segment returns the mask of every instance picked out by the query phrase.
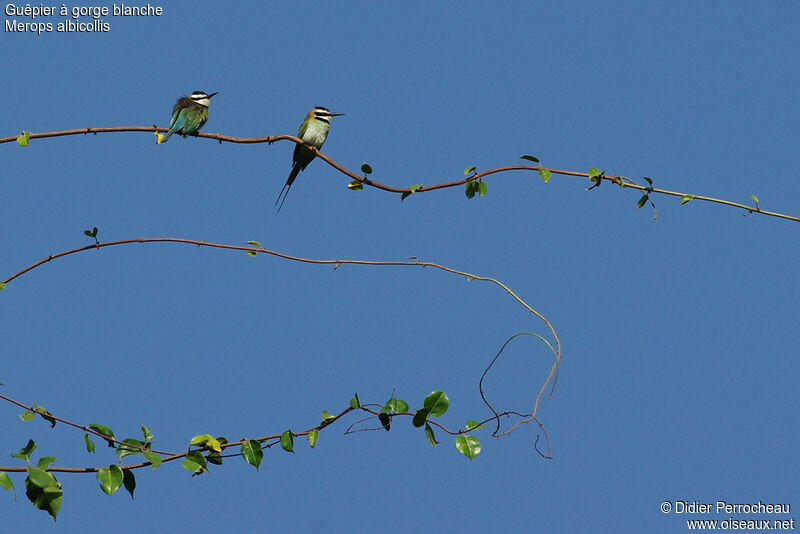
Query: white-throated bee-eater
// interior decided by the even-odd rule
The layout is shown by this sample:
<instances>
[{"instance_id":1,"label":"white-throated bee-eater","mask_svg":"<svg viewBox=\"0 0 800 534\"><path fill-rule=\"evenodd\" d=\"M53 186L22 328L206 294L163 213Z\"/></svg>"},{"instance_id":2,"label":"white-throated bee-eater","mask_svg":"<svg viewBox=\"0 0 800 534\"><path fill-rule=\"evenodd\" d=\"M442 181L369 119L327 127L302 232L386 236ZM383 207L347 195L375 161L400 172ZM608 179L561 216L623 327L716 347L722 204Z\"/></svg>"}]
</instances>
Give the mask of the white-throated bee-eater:
<instances>
[{"instance_id":1,"label":"white-throated bee-eater","mask_svg":"<svg viewBox=\"0 0 800 534\"><path fill-rule=\"evenodd\" d=\"M325 107L317 106L310 111L301 125L297 136L305 143L318 149L322 147L328 135L331 117L345 114L332 112ZM279 212L293 183L300 171L304 170L315 157L315 153L306 146L298 144L294 148L292 170L275 203L277 205L280 200Z\"/></svg>"},{"instance_id":2,"label":"white-throated bee-eater","mask_svg":"<svg viewBox=\"0 0 800 534\"><path fill-rule=\"evenodd\" d=\"M210 99L218 93L216 92L210 94L200 91L195 91L189 96L181 96L175 103L168 132L163 137L158 139L157 143L164 143L175 133L182 135L184 138L189 135L197 135L198 130L204 125L208 118L209 114L209 105Z\"/></svg>"}]
</instances>

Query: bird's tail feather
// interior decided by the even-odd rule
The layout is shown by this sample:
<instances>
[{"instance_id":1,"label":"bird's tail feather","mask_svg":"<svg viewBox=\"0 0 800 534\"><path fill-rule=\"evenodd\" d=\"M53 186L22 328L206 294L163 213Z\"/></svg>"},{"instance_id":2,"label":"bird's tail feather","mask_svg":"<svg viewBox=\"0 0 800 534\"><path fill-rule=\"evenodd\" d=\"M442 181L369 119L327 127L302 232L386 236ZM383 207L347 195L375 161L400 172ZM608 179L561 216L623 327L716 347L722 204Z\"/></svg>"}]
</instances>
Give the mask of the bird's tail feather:
<instances>
[{"instance_id":1,"label":"bird's tail feather","mask_svg":"<svg viewBox=\"0 0 800 534\"><path fill-rule=\"evenodd\" d=\"M299 162L295 162L288 178L277 198L275 204L278 205L278 201L281 201L277 211L280 212L281 209L289 193L292 184L301 170L301 166ZM281 196L283 196L282 201Z\"/></svg>"}]
</instances>

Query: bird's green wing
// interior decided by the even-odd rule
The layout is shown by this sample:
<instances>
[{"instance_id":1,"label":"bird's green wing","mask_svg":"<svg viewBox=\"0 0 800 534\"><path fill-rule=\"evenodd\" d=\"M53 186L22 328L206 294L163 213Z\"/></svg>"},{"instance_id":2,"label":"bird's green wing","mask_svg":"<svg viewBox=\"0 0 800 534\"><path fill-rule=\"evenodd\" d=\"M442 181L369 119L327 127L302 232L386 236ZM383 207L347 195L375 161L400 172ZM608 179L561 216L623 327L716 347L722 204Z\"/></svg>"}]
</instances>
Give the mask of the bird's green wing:
<instances>
[{"instance_id":1,"label":"bird's green wing","mask_svg":"<svg viewBox=\"0 0 800 534\"><path fill-rule=\"evenodd\" d=\"M303 121L303 122L300 127L298 133L298 137L302 140L305 133L308 125L308 121Z\"/></svg>"}]
</instances>

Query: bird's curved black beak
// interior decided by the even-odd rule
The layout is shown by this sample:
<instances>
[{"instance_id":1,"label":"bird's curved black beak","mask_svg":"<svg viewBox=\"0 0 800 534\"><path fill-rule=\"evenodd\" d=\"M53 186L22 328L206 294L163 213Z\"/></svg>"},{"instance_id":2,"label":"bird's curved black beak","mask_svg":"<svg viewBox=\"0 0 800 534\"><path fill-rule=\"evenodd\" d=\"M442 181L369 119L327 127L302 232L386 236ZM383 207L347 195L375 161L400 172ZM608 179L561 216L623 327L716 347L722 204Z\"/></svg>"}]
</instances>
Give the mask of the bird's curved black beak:
<instances>
[{"instance_id":1,"label":"bird's curved black beak","mask_svg":"<svg viewBox=\"0 0 800 534\"><path fill-rule=\"evenodd\" d=\"M208 94L207 96L209 99L218 94L218 92L213 92L215 93Z\"/></svg>"}]
</instances>

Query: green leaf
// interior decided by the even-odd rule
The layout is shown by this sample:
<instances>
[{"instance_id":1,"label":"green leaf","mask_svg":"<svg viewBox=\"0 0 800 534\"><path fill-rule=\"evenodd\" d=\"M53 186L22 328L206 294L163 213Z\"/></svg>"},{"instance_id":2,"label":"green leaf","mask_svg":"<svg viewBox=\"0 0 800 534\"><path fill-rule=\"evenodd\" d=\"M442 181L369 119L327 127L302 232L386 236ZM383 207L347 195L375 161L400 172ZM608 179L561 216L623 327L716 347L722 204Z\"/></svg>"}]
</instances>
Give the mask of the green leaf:
<instances>
[{"instance_id":1,"label":"green leaf","mask_svg":"<svg viewBox=\"0 0 800 534\"><path fill-rule=\"evenodd\" d=\"M435 446L439 443L435 438L435 436L433 430L430 425L427 423L425 425L425 433L428 440L431 445L431 446Z\"/></svg>"},{"instance_id":2,"label":"green leaf","mask_svg":"<svg viewBox=\"0 0 800 534\"><path fill-rule=\"evenodd\" d=\"M682 205L689 202L694 199L694 196L689 194L686 194L681 196L681 205Z\"/></svg>"},{"instance_id":3,"label":"green leaf","mask_svg":"<svg viewBox=\"0 0 800 534\"><path fill-rule=\"evenodd\" d=\"M391 417L386 413L380 413L378 417L379 417L379 421L380 421L383 428L388 431L390 430Z\"/></svg>"},{"instance_id":4,"label":"green leaf","mask_svg":"<svg viewBox=\"0 0 800 534\"><path fill-rule=\"evenodd\" d=\"M759 201L757 197L754 195L749 195L750 198L754 201L757 206L759 202Z\"/></svg>"},{"instance_id":5,"label":"green leaf","mask_svg":"<svg viewBox=\"0 0 800 534\"><path fill-rule=\"evenodd\" d=\"M89 429L93 430L107 438L114 438L114 433L110 428L103 425L97 424L90 424ZM115 447L114 442L109 442L109 447Z\"/></svg>"},{"instance_id":6,"label":"green leaf","mask_svg":"<svg viewBox=\"0 0 800 534\"><path fill-rule=\"evenodd\" d=\"M478 183L479 187L479 196L485 196L487 192L488 188L487 183L482 180L481 179Z\"/></svg>"},{"instance_id":7,"label":"green leaf","mask_svg":"<svg viewBox=\"0 0 800 534\"><path fill-rule=\"evenodd\" d=\"M351 400L350 400L349 404L351 408L356 409L360 408L360 403L357 392Z\"/></svg>"},{"instance_id":8,"label":"green leaf","mask_svg":"<svg viewBox=\"0 0 800 534\"><path fill-rule=\"evenodd\" d=\"M124 469L123 472L123 484L125 488L129 493L132 499L134 498L134 491L136 486L135 477L132 469Z\"/></svg>"},{"instance_id":9,"label":"green leaf","mask_svg":"<svg viewBox=\"0 0 800 534\"><path fill-rule=\"evenodd\" d=\"M117 491L122 485L124 476L122 471L118 465L112 464L107 468L103 468L98 471L96 477L100 482L101 489L108 495L110 495Z\"/></svg>"},{"instance_id":10,"label":"green leaf","mask_svg":"<svg viewBox=\"0 0 800 534\"><path fill-rule=\"evenodd\" d=\"M54 457L42 457L38 460L37 465L37 467L42 468L40 469L46 470L52 462L53 462L58 458Z\"/></svg>"},{"instance_id":11,"label":"green leaf","mask_svg":"<svg viewBox=\"0 0 800 534\"><path fill-rule=\"evenodd\" d=\"M29 143L31 132L29 132L23 131L16 139L17 144L21 146L25 147L29 146Z\"/></svg>"},{"instance_id":12,"label":"green leaf","mask_svg":"<svg viewBox=\"0 0 800 534\"><path fill-rule=\"evenodd\" d=\"M4 473L0 473L0 487L2 487L7 491L14 487L14 485L8 474Z\"/></svg>"},{"instance_id":13,"label":"green leaf","mask_svg":"<svg viewBox=\"0 0 800 534\"><path fill-rule=\"evenodd\" d=\"M99 228L95 227L91 230L84 230L84 234L88 237L92 238L96 238L98 231L98 229Z\"/></svg>"},{"instance_id":14,"label":"green leaf","mask_svg":"<svg viewBox=\"0 0 800 534\"><path fill-rule=\"evenodd\" d=\"M449 406L449 399L443 391L436 390L430 393L424 400L424 408L428 409L431 416L438 417L444 414L447 410Z\"/></svg>"},{"instance_id":15,"label":"green leaf","mask_svg":"<svg viewBox=\"0 0 800 534\"><path fill-rule=\"evenodd\" d=\"M335 416L328 413L327 410L323 410L321 413L321 419L323 422L334 418Z\"/></svg>"},{"instance_id":16,"label":"green leaf","mask_svg":"<svg viewBox=\"0 0 800 534\"><path fill-rule=\"evenodd\" d=\"M56 420L51 416L50 412L43 407L33 403L33 407L41 417L51 424L52 429L56 424Z\"/></svg>"},{"instance_id":17,"label":"green leaf","mask_svg":"<svg viewBox=\"0 0 800 534\"><path fill-rule=\"evenodd\" d=\"M144 447L144 443L138 440L131 438L126 438L121 442L117 448L116 453L120 459L124 458L125 456L138 454L142 452L142 448Z\"/></svg>"},{"instance_id":18,"label":"green leaf","mask_svg":"<svg viewBox=\"0 0 800 534\"><path fill-rule=\"evenodd\" d=\"M358 191L363 190L363 184L361 181L357 180L353 180L347 184L347 187L351 190Z\"/></svg>"},{"instance_id":19,"label":"green leaf","mask_svg":"<svg viewBox=\"0 0 800 534\"><path fill-rule=\"evenodd\" d=\"M361 171L368 175L372 173L373 171L371 167L368 163L364 162L363 162L361 166Z\"/></svg>"},{"instance_id":20,"label":"green leaf","mask_svg":"<svg viewBox=\"0 0 800 534\"><path fill-rule=\"evenodd\" d=\"M639 200L637 203L637 209L641 208L645 205L649 198L648 194L644 194Z\"/></svg>"},{"instance_id":21,"label":"green leaf","mask_svg":"<svg viewBox=\"0 0 800 534\"><path fill-rule=\"evenodd\" d=\"M485 428L484 425L477 421L473 420L469 420L467 421L466 422L466 426L467 430L480 429Z\"/></svg>"},{"instance_id":22,"label":"green leaf","mask_svg":"<svg viewBox=\"0 0 800 534\"><path fill-rule=\"evenodd\" d=\"M154 437L150 428L145 426L146 425L140 425L142 432L144 440L147 443L152 441Z\"/></svg>"},{"instance_id":23,"label":"green leaf","mask_svg":"<svg viewBox=\"0 0 800 534\"><path fill-rule=\"evenodd\" d=\"M84 439L86 447L87 452L92 453L96 452L95 451L95 445L91 440L89 437L88 433L84 433Z\"/></svg>"},{"instance_id":24,"label":"green leaf","mask_svg":"<svg viewBox=\"0 0 800 534\"><path fill-rule=\"evenodd\" d=\"M19 415L20 419L25 422L32 420L35 417L36 413L31 411L26 411Z\"/></svg>"},{"instance_id":25,"label":"green leaf","mask_svg":"<svg viewBox=\"0 0 800 534\"><path fill-rule=\"evenodd\" d=\"M417 410L412 420L413 426L418 428L424 425L430 412L425 407L421 409Z\"/></svg>"},{"instance_id":26,"label":"green leaf","mask_svg":"<svg viewBox=\"0 0 800 534\"><path fill-rule=\"evenodd\" d=\"M223 459L220 453L216 451L209 451L205 457L207 462L216 465L223 465Z\"/></svg>"},{"instance_id":27,"label":"green leaf","mask_svg":"<svg viewBox=\"0 0 800 534\"><path fill-rule=\"evenodd\" d=\"M190 442L190 445L206 448L220 452L222 451L221 445L217 439L208 434L201 434L193 437Z\"/></svg>"},{"instance_id":28,"label":"green leaf","mask_svg":"<svg viewBox=\"0 0 800 534\"><path fill-rule=\"evenodd\" d=\"M186 470L191 471L195 476L207 471L207 466L206 461L201 452L196 450L188 452L186 458L182 461L182 465Z\"/></svg>"},{"instance_id":29,"label":"green leaf","mask_svg":"<svg viewBox=\"0 0 800 534\"><path fill-rule=\"evenodd\" d=\"M293 447L293 435L291 430L287 430L282 433L280 440L280 445L285 451L293 453L294 452Z\"/></svg>"},{"instance_id":30,"label":"green leaf","mask_svg":"<svg viewBox=\"0 0 800 534\"><path fill-rule=\"evenodd\" d=\"M528 160L534 162L538 164L539 163L539 159L533 156L527 154L520 157L520 159L523 159Z\"/></svg>"},{"instance_id":31,"label":"green leaf","mask_svg":"<svg viewBox=\"0 0 800 534\"><path fill-rule=\"evenodd\" d=\"M403 400L394 398L390 398L385 404L382 409L380 413L389 413L393 412L400 413L404 413L408 411L409 407L407 403Z\"/></svg>"},{"instance_id":32,"label":"green leaf","mask_svg":"<svg viewBox=\"0 0 800 534\"><path fill-rule=\"evenodd\" d=\"M315 446L318 440L319 431L315 429L315 430L311 431L307 436L307 440L311 448L315 448Z\"/></svg>"},{"instance_id":33,"label":"green leaf","mask_svg":"<svg viewBox=\"0 0 800 534\"><path fill-rule=\"evenodd\" d=\"M406 198L412 194L411 192L406 191L401 194L401 203Z\"/></svg>"},{"instance_id":34,"label":"green leaf","mask_svg":"<svg viewBox=\"0 0 800 534\"><path fill-rule=\"evenodd\" d=\"M651 178L647 177L643 177L644 180L647 181L650 186L654 185L653 184L653 180Z\"/></svg>"},{"instance_id":35,"label":"green leaf","mask_svg":"<svg viewBox=\"0 0 800 534\"><path fill-rule=\"evenodd\" d=\"M465 194L469 200L470 199L473 198L475 194L478 187L477 182L473 180L474 181L470 181L465 184Z\"/></svg>"},{"instance_id":36,"label":"green leaf","mask_svg":"<svg viewBox=\"0 0 800 534\"><path fill-rule=\"evenodd\" d=\"M540 168L538 172L538 174L543 181L544 183L548 183L551 177L551 171L548 169Z\"/></svg>"},{"instance_id":37,"label":"green leaf","mask_svg":"<svg viewBox=\"0 0 800 534\"><path fill-rule=\"evenodd\" d=\"M160 467L162 461L160 455L151 450L147 449L142 451L142 456L143 454L144 459L151 463L153 469Z\"/></svg>"},{"instance_id":38,"label":"green leaf","mask_svg":"<svg viewBox=\"0 0 800 534\"><path fill-rule=\"evenodd\" d=\"M248 440L243 442L240 449L243 457L248 463L254 466L257 470L263 458L263 451L259 442L255 440Z\"/></svg>"},{"instance_id":39,"label":"green leaf","mask_svg":"<svg viewBox=\"0 0 800 534\"><path fill-rule=\"evenodd\" d=\"M36 467L29 467L27 470L28 478L32 484L40 488L46 488L59 485L54 476L43 469Z\"/></svg>"},{"instance_id":40,"label":"green leaf","mask_svg":"<svg viewBox=\"0 0 800 534\"><path fill-rule=\"evenodd\" d=\"M13 453L11 457L23 460L28 461L33 450L35 450L37 446L33 440L29 439L28 443L17 453Z\"/></svg>"},{"instance_id":41,"label":"green leaf","mask_svg":"<svg viewBox=\"0 0 800 534\"><path fill-rule=\"evenodd\" d=\"M455 447L458 451L466 456L471 460L475 458L481 451L481 446L478 438L472 435L460 435L455 438Z\"/></svg>"},{"instance_id":42,"label":"green leaf","mask_svg":"<svg viewBox=\"0 0 800 534\"><path fill-rule=\"evenodd\" d=\"M5 289L6 285L4 282L0 282L0 290L1 290Z\"/></svg>"},{"instance_id":43,"label":"green leaf","mask_svg":"<svg viewBox=\"0 0 800 534\"><path fill-rule=\"evenodd\" d=\"M55 520L61 505L63 494L61 484L56 481L56 484L45 488L34 485L28 476L25 480L26 495L33 505L38 509L45 510Z\"/></svg>"},{"instance_id":44,"label":"green leaf","mask_svg":"<svg viewBox=\"0 0 800 534\"><path fill-rule=\"evenodd\" d=\"M465 176L469 175L471 173L476 171L476 167L474 165L473 167L469 167L465 168L464 173Z\"/></svg>"},{"instance_id":45,"label":"green leaf","mask_svg":"<svg viewBox=\"0 0 800 534\"><path fill-rule=\"evenodd\" d=\"M259 248L263 248L263 247L259 242L252 240L251 241L247 241L245 244L255 247ZM251 256L257 256L257 252L253 251L245 251L245 253Z\"/></svg>"},{"instance_id":46,"label":"green leaf","mask_svg":"<svg viewBox=\"0 0 800 534\"><path fill-rule=\"evenodd\" d=\"M596 168L592 167L588 172L588 176L590 179L594 179L600 176L604 173L604 171L600 171Z\"/></svg>"}]
</instances>

